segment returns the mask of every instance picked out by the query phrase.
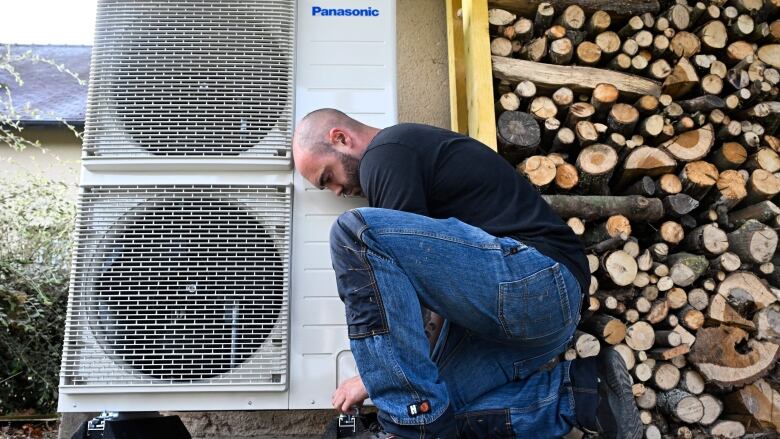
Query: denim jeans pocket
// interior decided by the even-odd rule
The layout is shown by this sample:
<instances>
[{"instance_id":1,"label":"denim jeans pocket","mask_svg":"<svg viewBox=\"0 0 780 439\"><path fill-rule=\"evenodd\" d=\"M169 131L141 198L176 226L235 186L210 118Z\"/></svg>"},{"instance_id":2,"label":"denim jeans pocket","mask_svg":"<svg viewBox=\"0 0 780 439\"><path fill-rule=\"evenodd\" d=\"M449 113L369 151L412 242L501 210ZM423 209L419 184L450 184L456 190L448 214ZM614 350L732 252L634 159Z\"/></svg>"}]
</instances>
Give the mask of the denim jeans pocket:
<instances>
[{"instance_id":1,"label":"denim jeans pocket","mask_svg":"<svg viewBox=\"0 0 780 439\"><path fill-rule=\"evenodd\" d=\"M565 284L559 263L543 269L519 280L510 282L499 283L498 317L506 335L512 341L530 341L554 336L565 330L572 318Z\"/></svg>"}]
</instances>

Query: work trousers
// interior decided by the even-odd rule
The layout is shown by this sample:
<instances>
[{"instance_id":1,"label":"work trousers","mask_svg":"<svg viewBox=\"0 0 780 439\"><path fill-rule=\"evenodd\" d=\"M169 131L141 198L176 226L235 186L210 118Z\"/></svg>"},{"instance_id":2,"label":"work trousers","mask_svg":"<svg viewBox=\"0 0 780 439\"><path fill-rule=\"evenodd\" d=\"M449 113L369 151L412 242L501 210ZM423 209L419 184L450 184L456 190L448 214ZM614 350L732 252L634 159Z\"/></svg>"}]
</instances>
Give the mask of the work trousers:
<instances>
[{"instance_id":1,"label":"work trousers","mask_svg":"<svg viewBox=\"0 0 780 439\"><path fill-rule=\"evenodd\" d=\"M330 243L339 294L345 306L351 349L364 385L379 411L379 418L385 430L405 438L558 438L578 424L574 401L584 393L595 409L595 390L579 389L572 382L571 362L555 360L567 347L579 320L583 292L568 268L515 239L495 236L455 219L435 219L406 212L374 208L361 208L342 213L331 229ZM432 354L424 330L421 305L444 317L445 323Z\"/></svg>"}]
</instances>

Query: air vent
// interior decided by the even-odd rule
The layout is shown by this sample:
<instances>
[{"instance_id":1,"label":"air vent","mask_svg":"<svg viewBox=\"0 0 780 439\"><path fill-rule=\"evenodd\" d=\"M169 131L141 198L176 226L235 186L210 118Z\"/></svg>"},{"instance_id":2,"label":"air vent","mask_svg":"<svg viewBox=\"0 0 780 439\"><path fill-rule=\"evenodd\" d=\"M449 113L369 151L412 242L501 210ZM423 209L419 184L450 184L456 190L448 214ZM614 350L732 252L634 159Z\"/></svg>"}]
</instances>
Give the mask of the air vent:
<instances>
[{"instance_id":1,"label":"air vent","mask_svg":"<svg viewBox=\"0 0 780 439\"><path fill-rule=\"evenodd\" d=\"M287 383L290 210L290 190L287 186L86 186L81 194L73 272L62 374L66 386L151 385L211 384L276 385Z\"/></svg>"},{"instance_id":2,"label":"air vent","mask_svg":"<svg viewBox=\"0 0 780 439\"><path fill-rule=\"evenodd\" d=\"M108 158L195 157L243 157L288 160L292 121L294 0L249 0L235 1L191 0L187 1L101 0L98 7L93 53L84 147L85 159Z\"/></svg>"}]
</instances>

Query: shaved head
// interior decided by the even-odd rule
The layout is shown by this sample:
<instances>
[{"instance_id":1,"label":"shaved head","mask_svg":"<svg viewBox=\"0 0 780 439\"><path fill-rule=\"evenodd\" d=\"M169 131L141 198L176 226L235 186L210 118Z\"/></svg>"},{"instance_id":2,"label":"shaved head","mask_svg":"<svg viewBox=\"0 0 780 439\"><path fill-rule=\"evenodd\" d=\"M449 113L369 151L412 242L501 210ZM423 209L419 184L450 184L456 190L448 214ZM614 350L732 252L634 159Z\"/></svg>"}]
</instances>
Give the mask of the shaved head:
<instances>
[{"instance_id":1,"label":"shaved head","mask_svg":"<svg viewBox=\"0 0 780 439\"><path fill-rule=\"evenodd\" d=\"M331 128L339 126L353 129L358 129L364 125L353 119L344 113L338 110L330 108L323 108L309 113L300 121L296 129L293 144L307 151L323 153L332 149L332 145L328 140L328 133Z\"/></svg>"},{"instance_id":2,"label":"shaved head","mask_svg":"<svg viewBox=\"0 0 780 439\"><path fill-rule=\"evenodd\" d=\"M361 191L358 174L359 162L370 142L379 130L366 125L352 118L341 111L330 108L323 108L307 114L296 126L292 147L295 165L302 176L317 187L330 189L340 195L359 195Z\"/></svg>"}]
</instances>

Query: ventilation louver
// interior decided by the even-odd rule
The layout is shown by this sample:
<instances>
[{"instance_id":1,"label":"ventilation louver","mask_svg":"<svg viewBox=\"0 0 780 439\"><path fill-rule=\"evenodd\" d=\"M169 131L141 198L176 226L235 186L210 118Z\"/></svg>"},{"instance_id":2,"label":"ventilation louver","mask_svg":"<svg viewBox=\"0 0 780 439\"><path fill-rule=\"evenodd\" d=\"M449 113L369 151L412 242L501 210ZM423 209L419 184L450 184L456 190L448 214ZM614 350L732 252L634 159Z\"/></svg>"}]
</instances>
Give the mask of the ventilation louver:
<instances>
[{"instance_id":1,"label":"ventilation louver","mask_svg":"<svg viewBox=\"0 0 780 439\"><path fill-rule=\"evenodd\" d=\"M190 0L186 1L172 0L101 0L98 5L84 146L85 159L157 157L249 157L289 161L292 118L294 0Z\"/></svg>"},{"instance_id":2,"label":"ventilation louver","mask_svg":"<svg viewBox=\"0 0 780 439\"><path fill-rule=\"evenodd\" d=\"M209 384L286 385L287 370L290 215L290 189L286 186L192 186L86 186L81 194L77 236L62 373L66 386L154 385Z\"/></svg>"}]
</instances>

